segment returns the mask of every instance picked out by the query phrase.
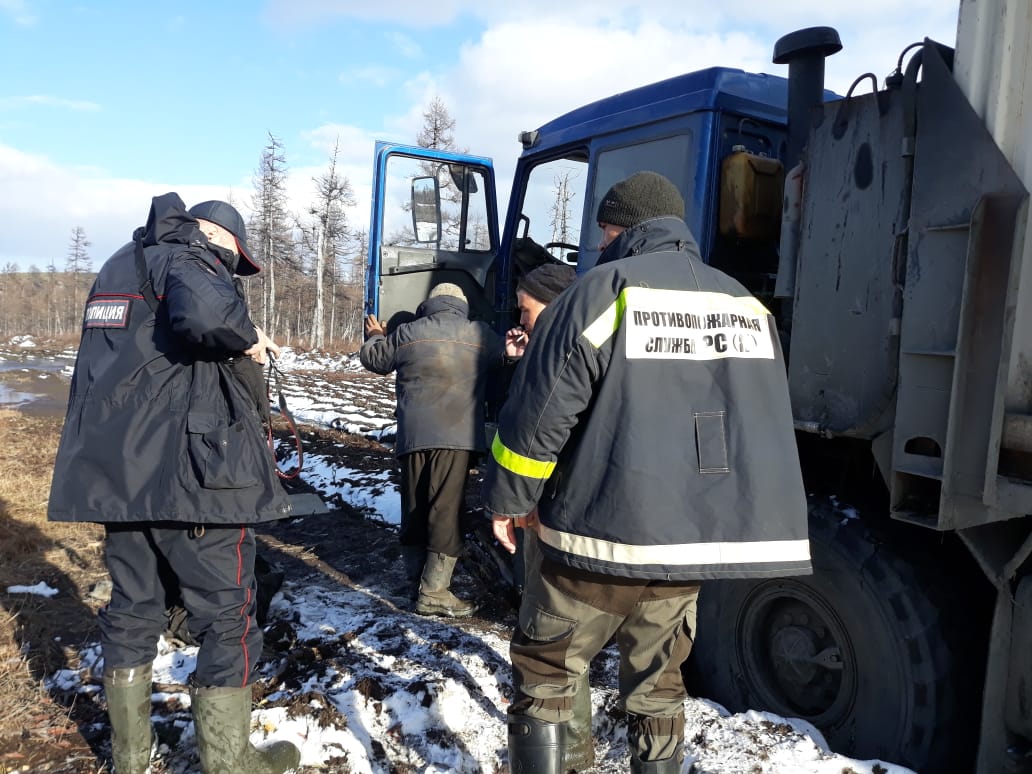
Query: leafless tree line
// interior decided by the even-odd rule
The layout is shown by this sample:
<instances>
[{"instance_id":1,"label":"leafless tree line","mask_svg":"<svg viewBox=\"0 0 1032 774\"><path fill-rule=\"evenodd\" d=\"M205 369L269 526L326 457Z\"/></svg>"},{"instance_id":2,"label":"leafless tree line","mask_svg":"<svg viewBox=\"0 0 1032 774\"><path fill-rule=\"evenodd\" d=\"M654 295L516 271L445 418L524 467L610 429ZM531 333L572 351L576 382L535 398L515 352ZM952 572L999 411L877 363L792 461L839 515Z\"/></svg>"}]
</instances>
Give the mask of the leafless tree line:
<instances>
[{"instance_id":1,"label":"leafless tree line","mask_svg":"<svg viewBox=\"0 0 1032 774\"><path fill-rule=\"evenodd\" d=\"M351 227L345 210L356 202L350 181L338 171L339 146L334 148L325 171L315 178L315 196L303 213L290 212L286 192L288 169L282 143L270 133L253 178L252 213L248 226L248 241L263 272L242 281L253 319L282 344L311 348L340 350L356 347L361 338L366 243L366 234ZM83 307L95 274L84 227L74 226L63 265L54 260L42 272L37 266L23 272L13 263L0 269L0 338L26 334L53 339L77 339L80 330Z\"/></svg>"}]
</instances>

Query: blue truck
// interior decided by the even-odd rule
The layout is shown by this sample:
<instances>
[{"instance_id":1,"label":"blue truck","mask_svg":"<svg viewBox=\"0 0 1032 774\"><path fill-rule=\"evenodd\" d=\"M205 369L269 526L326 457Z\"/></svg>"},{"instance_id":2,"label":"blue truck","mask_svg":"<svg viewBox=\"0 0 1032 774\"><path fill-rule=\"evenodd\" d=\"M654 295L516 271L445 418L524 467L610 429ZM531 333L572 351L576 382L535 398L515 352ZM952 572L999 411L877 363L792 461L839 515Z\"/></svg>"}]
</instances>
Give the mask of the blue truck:
<instances>
[{"instance_id":1,"label":"blue truck","mask_svg":"<svg viewBox=\"0 0 1032 774\"><path fill-rule=\"evenodd\" d=\"M876 77L864 73L843 97L824 90L824 59L841 47L836 30L820 27L796 31L776 41L773 62L788 66L788 78L713 66L586 104L518 137L522 146L501 228L491 159L382 142L376 144L367 282L367 311L394 326L409 318L433 285L446 280L464 288L472 314L504 331L516 321L514 287L519 275L546 261L566 262L588 272L598 258L596 212L601 195L614 183L640 170L658 170L679 187L704 259L738 279L774 312L786 354L800 465L808 491L813 575L801 578L706 582L700 598L698 637L685 676L691 691L735 710L762 709L814 723L838 753L901 763L921 772L1020 772L1032 770L1032 518L1032 350L1029 293L1020 271L1032 262L1027 185L1012 163L1029 141L1028 119L1010 144L997 140L958 82L954 49L927 39L903 51L880 91ZM961 24L974 52L989 31ZM1032 10L1011 9L1029 35Z\"/></svg>"}]
</instances>

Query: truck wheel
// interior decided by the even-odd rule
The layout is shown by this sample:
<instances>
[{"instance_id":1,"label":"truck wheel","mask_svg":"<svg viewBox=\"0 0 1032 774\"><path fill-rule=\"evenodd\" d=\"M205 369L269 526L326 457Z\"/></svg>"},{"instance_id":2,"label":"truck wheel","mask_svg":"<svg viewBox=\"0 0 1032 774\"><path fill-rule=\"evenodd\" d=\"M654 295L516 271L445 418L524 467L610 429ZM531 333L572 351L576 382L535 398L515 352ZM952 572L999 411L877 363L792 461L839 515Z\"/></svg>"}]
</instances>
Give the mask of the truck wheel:
<instances>
[{"instance_id":1,"label":"truck wheel","mask_svg":"<svg viewBox=\"0 0 1032 774\"><path fill-rule=\"evenodd\" d=\"M699 602L698 636L687 672L689 691L722 703L731 711L766 710L785 717L804 718L823 732L833 752L864 759L875 758L928 772L970 771L970 747L975 725L962 723L958 686L949 684L950 674L981 673L981 661L963 663L948 641L950 630L927 592L950 594L945 580L928 578L873 537L862 524L821 499L810 505L810 535L814 575L777 579L704 582ZM970 702L977 718L976 699Z\"/></svg>"}]
</instances>

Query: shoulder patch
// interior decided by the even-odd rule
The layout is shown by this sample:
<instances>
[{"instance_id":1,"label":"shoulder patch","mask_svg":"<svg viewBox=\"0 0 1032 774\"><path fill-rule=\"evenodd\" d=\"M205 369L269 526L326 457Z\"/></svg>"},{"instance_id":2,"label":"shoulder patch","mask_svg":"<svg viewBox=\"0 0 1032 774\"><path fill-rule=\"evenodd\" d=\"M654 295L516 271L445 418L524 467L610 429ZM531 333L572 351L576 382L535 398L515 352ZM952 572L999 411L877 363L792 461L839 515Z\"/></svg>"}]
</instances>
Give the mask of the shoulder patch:
<instances>
[{"instance_id":1,"label":"shoulder patch","mask_svg":"<svg viewBox=\"0 0 1032 774\"><path fill-rule=\"evenodd\" d=\"M127 328L129 323L129 315L132 296L104 296L91 298L86 304L83 322L83 329L96 328Z\"/></svg>"}]
</instances>

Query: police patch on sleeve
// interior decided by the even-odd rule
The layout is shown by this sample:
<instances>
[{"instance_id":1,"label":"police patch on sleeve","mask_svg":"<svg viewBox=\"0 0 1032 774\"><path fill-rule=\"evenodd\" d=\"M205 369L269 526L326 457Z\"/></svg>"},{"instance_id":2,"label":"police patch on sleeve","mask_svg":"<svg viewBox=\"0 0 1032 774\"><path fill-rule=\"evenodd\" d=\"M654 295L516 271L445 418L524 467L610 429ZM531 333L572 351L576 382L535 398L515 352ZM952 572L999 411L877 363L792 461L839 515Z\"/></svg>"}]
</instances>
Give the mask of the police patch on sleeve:
<instances>
[{"instance_id":1,"label":"police patch on sleeve","mask_svg":"<svg viewBox=\"0 0 1032 774\"><path fill-rule=\"evenodd\" d=\"M84 316L83 328L127 328L129 323L129 312L132 298L118 296L92 297L86 304Z\"/></svg>"},{"instance_id":2,"label":"police patch on sleeve","mask_svg":"<svg viewBox=\"0 0 1032 774\"><path fill-rule=\"evenodd\" d=\"M627 357L633 359L671 359L710 360L726 358L747 358L774 359L774 348L765 307L752 296L738 297L716 292L663 290L628 286L623 292L626 305L623 315Z\"/></svg>"}]
</instances>

